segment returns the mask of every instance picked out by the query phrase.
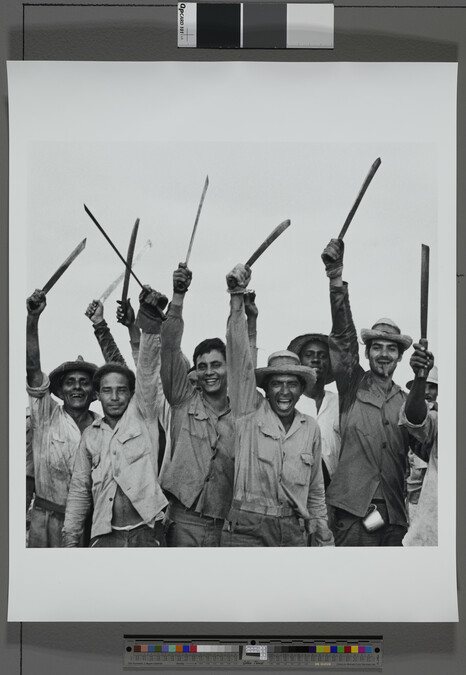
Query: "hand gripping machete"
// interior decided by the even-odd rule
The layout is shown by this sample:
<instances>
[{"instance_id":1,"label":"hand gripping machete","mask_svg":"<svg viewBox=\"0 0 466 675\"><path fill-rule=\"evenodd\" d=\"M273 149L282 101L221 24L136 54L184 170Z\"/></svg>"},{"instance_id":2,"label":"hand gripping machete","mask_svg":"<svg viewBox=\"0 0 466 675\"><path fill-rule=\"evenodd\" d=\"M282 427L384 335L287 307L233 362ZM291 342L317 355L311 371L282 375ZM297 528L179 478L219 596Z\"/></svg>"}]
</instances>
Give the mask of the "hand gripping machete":
<instances>
[{"instance_id":1,"label":"hand gripping machete","mask_svg":"<svg viewBox=\"0 0 466 675\"><path fill-rule=\"evenodd\" d=\"M430 250L429 246L422 244L421 255L421 294L420 313L421 335L420 343L426 350L428 347L427 333L428 315L429 276L429 264ZM427 371L423 368L418 370L418 378L427 379Z\"/></svg>"}]
</instances>

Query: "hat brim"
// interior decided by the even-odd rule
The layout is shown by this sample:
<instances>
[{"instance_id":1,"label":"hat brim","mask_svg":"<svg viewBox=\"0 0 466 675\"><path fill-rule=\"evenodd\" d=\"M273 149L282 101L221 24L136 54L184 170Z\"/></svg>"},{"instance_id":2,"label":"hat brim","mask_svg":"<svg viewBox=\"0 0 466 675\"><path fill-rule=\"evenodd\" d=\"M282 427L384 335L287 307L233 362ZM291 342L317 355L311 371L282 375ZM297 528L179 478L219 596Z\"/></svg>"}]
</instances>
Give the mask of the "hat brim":
<instances>
[{"instance_id":1,"label":"hat brim","mask_svg":"<svg viewBox=\"0 0 466 675\"><path fill-rule=\"evenodd\" d=\"M299 356L301 351L307 342L316 341L328 345L329 341L329 336L321 333L311 333L298 336L291 341L287 348L288 350L293 352ZM329 360L329 365L325 382L327 384L333 382L335 378L332 370L330 358Z\"/></svg>"},{"instance_id":2,"label":"hat brim","mask_svg":"<svg viewBox=\"0 0 466 675\"><path fill-rule=\"evenodd\" d=\"M258 386L265 390L266 381L273 375L294 375L305 381L305 388L303 393L309 395L311 394L316 381L316 377L314 371L308 367L295 365L297 366L268 367L256 368L255 373L257 386Z\"/></svg>"},{"instance_id":3,"label":"hat brim","mask_svg":"<svg viewBox=\"0 0 466 675\"><path fill-rule=\"evenodd\" d=\"M74 371L83 371L89 373L92 378L98 367L92 363L80 360L78 361L65 362L56 368L49 374L50 388L51 392L57 397L62 399L62 397L59 393L59 389L61 386L62 381L66 373Z\"/></svg>"},{"instance_id":4,"label":"hat brim","mask_svg":"<svg viewBox=\"0 0 466 675\"><path fill-rule=\"evenodd\" d=\"M367 343L375 339L386 340L394 342L403 347L403 351L407 349L411 346L412 342L412 338L406 335L394 333L389 333L382 331L373 330L367 329L361 329L361 338L364 344L369 344Z\"/></svg>"}]
</instances>

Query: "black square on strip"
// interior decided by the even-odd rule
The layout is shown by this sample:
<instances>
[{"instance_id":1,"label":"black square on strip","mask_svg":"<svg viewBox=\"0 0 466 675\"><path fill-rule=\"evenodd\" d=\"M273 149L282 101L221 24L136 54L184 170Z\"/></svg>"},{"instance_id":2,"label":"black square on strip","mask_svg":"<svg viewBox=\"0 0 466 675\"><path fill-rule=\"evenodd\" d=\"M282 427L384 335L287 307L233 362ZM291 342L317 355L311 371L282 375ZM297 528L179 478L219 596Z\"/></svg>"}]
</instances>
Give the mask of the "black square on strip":
<instances>
[{"instance_id":1,"label":"black square on strip","mask_svg":"<svg viewBox=\"0 0 466 675\"><path fill-rule=\"evenodd\" d=\"M287 8L286 4L275 4L267 3L249 4L243 3L243 48L278 48L282 49L286 48L287 26Z\"/></svg>"},{"instance_id":2,"label":"black square on strip","mask_svg":"<svg viewBox=\"0 0 466 675\"><path fill-rule=\"evenodd\" d=\"M196 32L197 48L240 48L240 4L221 4L197 3L197 28Z\"/></svg>"}]
</instances>

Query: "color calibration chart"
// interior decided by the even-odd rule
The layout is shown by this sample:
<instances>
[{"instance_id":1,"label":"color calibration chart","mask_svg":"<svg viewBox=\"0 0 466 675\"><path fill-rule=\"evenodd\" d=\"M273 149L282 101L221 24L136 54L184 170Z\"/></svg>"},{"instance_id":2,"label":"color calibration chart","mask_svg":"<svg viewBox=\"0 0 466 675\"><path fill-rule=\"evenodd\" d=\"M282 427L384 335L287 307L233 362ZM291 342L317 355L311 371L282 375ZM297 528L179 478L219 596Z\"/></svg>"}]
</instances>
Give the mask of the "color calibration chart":
<instances>
[{"instance_id":1,"label":"color calibration chart","mask_svg":"<svg viewBox=\"0 0 466 675\"><path fill-rule=\"evenodd\" d=\"M228 668L259 666L281 669L305 668L342 670L363 669L378 671L382 669L383 638L379 636L369 637L322 637L309 639L303 638L259 638L255 639L235 638L177 638L125 635L124 656L124 666L134 668L149 668L166 667L182 668L205 667Z\"/></svg>"}]
</instances>

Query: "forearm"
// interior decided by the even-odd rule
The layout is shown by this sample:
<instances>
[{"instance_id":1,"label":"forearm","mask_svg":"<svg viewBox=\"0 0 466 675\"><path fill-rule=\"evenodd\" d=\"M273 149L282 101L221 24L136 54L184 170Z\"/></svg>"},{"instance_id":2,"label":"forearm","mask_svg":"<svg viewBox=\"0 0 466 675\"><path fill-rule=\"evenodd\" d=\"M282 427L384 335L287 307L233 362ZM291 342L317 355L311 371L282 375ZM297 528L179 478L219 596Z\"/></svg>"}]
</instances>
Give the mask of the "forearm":
<instances>
[{"instance_id":1,"label":"forearm","mask_svg":"<svg viewBox=\"0 0 466 675\"><path fill-rule=\"evenodd\" d=\"M230 303L230 314L227 325L227 354L228 386L231 409L235 417L241 416L254 410L257 396L253 357L251 352L245 315L243 293L231 294Z\"/></svg>"},{"instance_id":2,"label":"forearm","mask_svg":"<svg viewBox=\"0 0 466 675\"><path fill-rule=\"evenodd\" d=\"M103 356L106 363L111 362L115 362L125 366L127 365L121 353L105 320L102 320L94 325L94 333L99 344Z\"/></svg>"},{"instance_id":3,"label":"forearm","mask_svg":"<svg viewBox=\"0 0 466 675\"><path fill-rule=\"evenodd\" d=\"M407 420L412 424L419 425L425 420L427 413L427 405L425 399L426 380L415 377L405 405L405 412Z\"/></svg>"},{"instance_id":4,"label":"forearm","mask_svg":"<svg viewBox=\"0 0 466 675\"><path fill-rule=\"evenodd\" d=\"M181 345L184 328L182 313L184 295L174 293L171 305L167 314L167 318L162 327L161 367L160 371L164 394L170 405L175 405L182 402L187 396L191 394L193 389L188 377L188 365L181 351Z\"/></svg>"},{"instance_id":5,"label":"forearm","mask_svg":"<svg viewBox=\"0 0 466 675\"><path fill-rule=\"evenodd\" d=\"M64 547L77 547L79 543L84 527L86 519L90 511L92 504L92 498L91 487L92 481L91 474L92 468L90 459L84 447L80 447L77 455L66 506L65 517L63 531L63 543Z\"/></svg>"},{"instance_id":6,"label":"forearm","mask_svg":"<svg viewBox=\"0 0 466 675\"><path fill-rule=\"evenodd\" d=\"M257 366L257 351L258 353L257 344L257 322L256 317L247 317L247 324L249 344L251 354L254 368L258 367Z\"/></svg>"},{"instance_id":7,"label":"forearm","mask_svg":"<svg viewBox=\"0 0 466 675\"><path fill-rule=\"evenodd\" d=\"M27 315L27 331L26 354L26 360L27 382L30 387L37 387L41 385L42 379L39 342L38 327L39 316Z\"/></svg>"}]
</instances>

